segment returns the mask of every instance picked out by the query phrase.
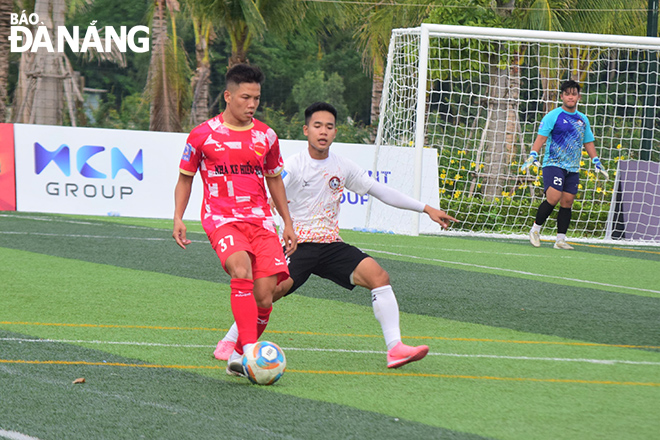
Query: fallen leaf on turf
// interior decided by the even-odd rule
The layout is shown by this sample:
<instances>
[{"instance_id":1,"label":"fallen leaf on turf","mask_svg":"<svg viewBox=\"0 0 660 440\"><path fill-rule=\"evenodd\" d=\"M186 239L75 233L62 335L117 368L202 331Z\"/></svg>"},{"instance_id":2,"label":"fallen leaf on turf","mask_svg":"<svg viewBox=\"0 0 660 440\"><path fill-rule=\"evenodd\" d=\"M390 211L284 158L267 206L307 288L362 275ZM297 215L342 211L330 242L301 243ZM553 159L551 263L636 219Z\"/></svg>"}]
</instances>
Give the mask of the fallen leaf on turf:
<instances>
[{"instance_id":1,"label":"fallen leaf on turf","mask_svg":"<svg viewBox=\"0 0 660 440\"><path fill-rule=\"evenodd\" d=\"M76 384L85 383L85 378L79 378L77 379L76 379L71 383Z\"/></svg>"}]
</instances>

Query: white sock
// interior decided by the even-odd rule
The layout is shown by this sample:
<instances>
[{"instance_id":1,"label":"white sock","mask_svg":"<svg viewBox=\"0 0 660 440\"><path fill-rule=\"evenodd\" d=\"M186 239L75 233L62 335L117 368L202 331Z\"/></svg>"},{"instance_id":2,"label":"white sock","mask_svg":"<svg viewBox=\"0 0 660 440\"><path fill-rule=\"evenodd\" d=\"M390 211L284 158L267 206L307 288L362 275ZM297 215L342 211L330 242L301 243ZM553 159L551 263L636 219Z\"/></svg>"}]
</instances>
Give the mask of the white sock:
<instances>
[{"instance_id":1,"label":"white sock","mask_svg":"<svg viewBox=\"0 0 660 440\"><path fill-rule=\"evenodd\" d=\"M566 234L557 234L556 242L557 241L566 240Z\"/></svg>"},{"instance_id":2,"label":"white sock","mask_svg":"<svg viewBox=\"0 0 660 440\"><path fill-rule=\"evenodd\" d=\"M542 226L535 223L534 223L532 228L531 230L532 232L536 232L540 233Z\"/></svg>"},{"instance_id":3,"label":"white sock","mask_svg":"<svg viewBox=\"0 0 660 440\"><path fill-rule=\"evenodd\" d=\"M230 356L228 361L229 363L234 362L241 358L241 356L235 349Z\"/></svg>"},{"instance_id":4,"label":"white sock","mask_svg":"<svg viewBox=\"0 0 660 440\"><path fill-rule=\"evenodd\" d=\"M391 286L387 285L371 290L372 298L372 306L374 311L374 315L381 325L383 333L388 350L394 347L401 339L399 320L399 310L397 301Z\"/></svg>"},{"instance_id":5,"label":"white sock","mask_svg":"<svg viewBox=\"0 0 660 440\"><path fill-rule=\"evenodd\" d=\"M226 335L222 339L223 341L227 341L236 342L238 338L238 329L236 323L234 322L228 331Z\"/></svg>"}]
</instances>

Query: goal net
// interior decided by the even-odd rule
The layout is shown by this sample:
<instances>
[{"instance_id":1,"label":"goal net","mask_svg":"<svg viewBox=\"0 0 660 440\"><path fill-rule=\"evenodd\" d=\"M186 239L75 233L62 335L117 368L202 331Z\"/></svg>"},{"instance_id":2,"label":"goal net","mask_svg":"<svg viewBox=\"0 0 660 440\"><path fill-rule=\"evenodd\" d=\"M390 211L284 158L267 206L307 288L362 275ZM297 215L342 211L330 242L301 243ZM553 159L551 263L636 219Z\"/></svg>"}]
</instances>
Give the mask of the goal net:
<instances>
[{"instance_id":1,"label":"goal net","mask_svg":"<svg viewBox=\"0 0 660 440\"><path fill-rule=\"evenodd\" d=\"M607 181L595 171L585 150L580 171L580 185L573 208L572 219L568 234L572 240L623 240L644 243L660 243L660 88L658 82L658 58L660 39L654 38L437 25L423 25L417 28L395 30L391 37L376 144L437 149L440 207L461 220L451 230L464 234L502 234L514 237L526 234L533 223L537 208L544 198L541 170L533 167L522 173L519 168L529 154L543 116L561 104L558 91L561 81L576 79L582 86L582 97L578 107L590 120L598 153L610 176ZM544 226L542 236L548 240L556 234L557 207ZM409 178L421 183L421 152ZM412 221L410 234L419 233L419 221ZM421 189L416 184L414 197L420 197Z\"/></svg>"}]
</instances>

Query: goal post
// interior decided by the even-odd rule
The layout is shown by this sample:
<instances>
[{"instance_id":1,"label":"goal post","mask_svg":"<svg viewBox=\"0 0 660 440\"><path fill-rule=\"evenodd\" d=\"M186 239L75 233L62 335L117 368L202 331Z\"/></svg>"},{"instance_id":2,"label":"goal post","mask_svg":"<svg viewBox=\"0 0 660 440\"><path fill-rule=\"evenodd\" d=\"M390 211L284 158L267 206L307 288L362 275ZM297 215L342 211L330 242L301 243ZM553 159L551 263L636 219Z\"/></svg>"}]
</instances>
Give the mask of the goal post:
<instances>
[{"instance_id":1,"label":"goal post","mask_svg":"<svg viewBox=\"0 0 660 440\"><path fill-rule=\"evenodd\" d=\"M660 244L660 235L652 235L643 223L650 218L634 210L654 210L646 205L659 201L658 186L643 184L657 167L642 164L660 164L660 103L658 81L659 38L423 24L419 27L393 30L385 74L376 145L407 146L417 149L415 166L407 178L414 179L415 197L419 199L421 193L422 151L426 148L436 149L438 156L439 193L442 208L461 220L450 229L458 234L496 234L511 237L526 235L533 222L537 207L544 198L541 170L535 167L520 173L519 166L528 156L543 116L560 104L558 86L567 79L576 79L582 85L582 98L577 108L590 119L598 154L611 176L607 182L597 174L584 150L580 173L580 186L573 208L569 239L591 241L620 240ZM542 236L549 238L556 234L556 210L543 228ZM411 222L411 234L419 233L419 214ZM611 233L622 228L626 231L648 231L643 234ZM644 203L616 203L617 199L644 200ZM627 166L619 172L619 162ZM625 224L614 225L614 219Z\"/></svg>"}]
</instances>

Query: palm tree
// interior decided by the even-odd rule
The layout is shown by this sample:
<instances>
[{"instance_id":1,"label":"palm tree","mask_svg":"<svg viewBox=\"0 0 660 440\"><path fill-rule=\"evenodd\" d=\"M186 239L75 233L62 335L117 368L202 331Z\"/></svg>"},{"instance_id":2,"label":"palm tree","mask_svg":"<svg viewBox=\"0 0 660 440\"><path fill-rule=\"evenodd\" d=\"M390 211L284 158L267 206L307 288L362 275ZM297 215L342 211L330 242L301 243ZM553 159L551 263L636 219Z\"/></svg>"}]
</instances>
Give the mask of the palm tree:
<instances>
[{"instance_id":1,"label":"palm tree","mask_svg":"<svg viewBox=\"0 0 660 440\"><path fill-rule=\"evenodd\" d=\"M150 65L145 93L150 103L150 130L159 131L181 132L183 116L186 110L189 89L187 79L188 69L185 54L181 49L176 30L175 12L179 11L179 3L175 0L155 0L151 29L152 47ZM171 27L171 36L168 32Z\"/></svg>"},{"instance_id":2,"label":"palm tree","mask_svg":"<svg viewBox=\"0 0 660 440\"><path fill-rule=\"evenodd\" d=\"M518 17L517 27L536 30L597 33L602 34L635 35L644 35L646 22L645 17L646 0L528 0L519 6L526 11ZM594 62L601 52L599 48L575 48L571 54L558 54L544 59L571 60L571 64L563 66L559 64L539 66L544 91L543 100L545 104L545 110L549 111L555 102L554 95L558 87L556 78L558 69L567 68L572 79L583 81Z\"/></svg>"},{"instance_id":3,"label":"palm tree","mask_svg":"<svg viewBox=\"0 0 660 440\"><path fill-rule=\"evenodd\" d=\"M368 7L362 5L351 9L353 18L358 25L355 36L363 55L363 67L372 74L371 125L378 123L384 78L385 63L392 30L398 28L419 26L429 13L434 0L406 0L412 6L395 6L382 1L375 3Z\"/></svg>"},{"instance_id":4,"label":"palm tree","mask_svg":"<svg viewBox=\"0 0 660 440\"><path fill-rule=\"evenodd\" d=\"M76 102L82 102L83 98L78 84L77 77L65 53L61 52L49 52L44 49L40 49L36 52L27 51L22 53L19 68L19 76L14 98L13 122L54 125L61 125L64 119L63 109L65 102L72 127L76 125ZM84 6L90 4L93 0L35 0L34 11L39 17L39 21L47 27L51 41L57 41L58 26L65 26L65 18ZM98 57L125 66L125 60L121 52L115 51L101 54L92 52L87 53L90 58ZM18 3L22 9L30 10L30 1L24 1Z\"/></svg>"},{"instance_id":5,"label":"palm tree","mask_svg":"<svg viewBox=\"0 0 660 440\"><path fill-rule=\"evenodd\" d=\"M210 117L210 106L211 64L209 46L216 36L213 25L213 21L209 15L208 6L205 5L203 0L185 0L184 9L192 24L195 42L195 53L196 67L191 80L192 98L192 106L190 114L190 123L194 126L206 120Z\"/></svg>"},{"instance_id":6,"label":"palm tree","mask_svg":"<svg viewBox=\"0 0 660 440\"><path fill-rule=\"evenodd\" d=\"M10 14L13 10L13 0L0 0L0 123L5 121L7 116L6 113L7 86L9 68L10 48L10 44L8 38L10 34Z\"/></svg>"},{"instance_id":7,"label":"palm tree","mask_svg":"<svg viewBox=\"0 0 660 440\"><path fill-rule=\"evenodd\" d=\"M248 63L248 53L251 45L255 38L261 38L268 32L269 36L285 39L293 33L313 35L316 29L301 25L311 16L319 16L330 11L341 13L342 5L318 5L313 3L296 0L195 0L198 3L207 5L210 16L218 26L226 31L231 42L231 53L228 63L229 68L238 63Z\"/></svg>"}]
</instances>

